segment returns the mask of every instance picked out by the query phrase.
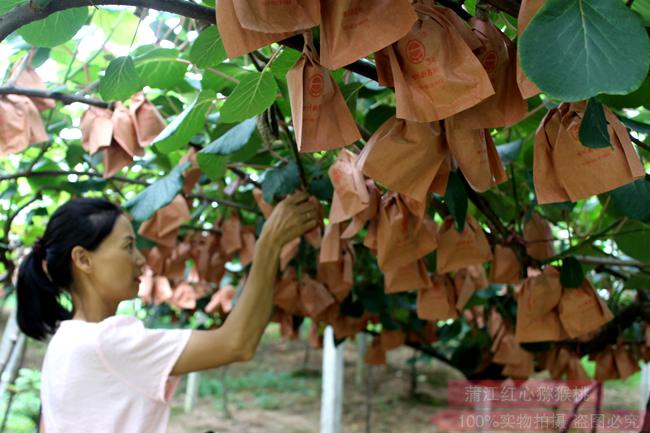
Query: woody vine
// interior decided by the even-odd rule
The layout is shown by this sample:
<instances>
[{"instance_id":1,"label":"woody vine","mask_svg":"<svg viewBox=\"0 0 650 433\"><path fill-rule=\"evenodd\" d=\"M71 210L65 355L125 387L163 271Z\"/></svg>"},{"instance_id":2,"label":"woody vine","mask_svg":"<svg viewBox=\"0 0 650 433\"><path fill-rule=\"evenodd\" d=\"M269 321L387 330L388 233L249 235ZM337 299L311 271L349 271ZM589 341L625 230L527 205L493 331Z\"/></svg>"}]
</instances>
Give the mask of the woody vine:
<instances>
[{"instance_id":1,"label":"woody vine","mask_svg":"<svg viewBox=\"0 0 650 433\"><path fill-rule=\"evenodd\" d=\"M13 0L0 11L0 38L8 53L5 78L0 88L0 189L5 210L0 245L6 293L11 293L16 260L38 235L47 210L75 195L102 195L123 205L133 215L151 270L141 289L142 307L151 314L171 315L179 326L219 327L244 284L259 227L278 198L304 187L322 207L323 225L285 247L276 288L276 313L284 338L297 338L304 317L310 317L309 342L319 348L325 323L333 326L338 340L363 332L375 335L366 362L384 363L386 351L406 344L458 368L469 378L526 377L545 368L554 378L585 378L579 359L587 354L597 362L596 380L628 377L650 358L650 337L645 331L649 318L650 256L644 246L650 241L650 185L645 174L650 126L648 64L650 10L641 2L598 0L583 8L582 1L500 1L378 2L376 7L331 7L307 1L290 23L251 2L193 2L177 0L68 0L36 2ZM91 28L106 36L91 53L81 47ZM563 28L585 35L581 42L554 37ZM57 71L52 81L43 80L38 73L48 66ZM143 28L151 36L146 44L138 41ZM177 15L176 28L162 11ZM118 36L122 24L131 34ZM104 5L136 7L106 9Z\"/></svg>"}]
</instances>

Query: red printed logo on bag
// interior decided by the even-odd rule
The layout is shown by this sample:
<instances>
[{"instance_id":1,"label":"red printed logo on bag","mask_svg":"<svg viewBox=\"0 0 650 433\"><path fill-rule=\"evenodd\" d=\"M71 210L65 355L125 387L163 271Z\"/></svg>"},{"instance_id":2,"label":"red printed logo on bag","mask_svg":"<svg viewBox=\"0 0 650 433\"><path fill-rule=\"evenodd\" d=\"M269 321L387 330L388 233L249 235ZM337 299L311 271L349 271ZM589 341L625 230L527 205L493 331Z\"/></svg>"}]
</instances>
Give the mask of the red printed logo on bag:
<instances>
[{"instance_id":1,"label":"red printed logo on bag","mask_svg":"<svg viewBox=\"0 0 650 433\"><path fill-rule=\"evenodd\" d=\"M489 51L484 57L482 63L483 66L486 71L490 75L494 73L496 69L498 62L498 56L496 52L494 51Z\"/></svg>"},{"instance_id":2,"label":"red printed logo on bag","mask_svg":"<svg viewBox=\"0 0 650 433\"><path fill-rule=\"evenodd\" d=\"M409 40L406 47L408 61L413 64L419 64L424 60L425 56L425 48L423 44L418 40Z\"/></svg>"},{"instance_id":3,"label":"red printed logo on bag","mask_svg":"<svg viewBox=\"0 0 650 433\"><path fill-rule=\"evenodd\" d=\"M309 85L309 92L312 97L319 97L322 95L324 88L324 80L322 74L319 73L314 75L310 78Z\"/></svg>"}]
</instances>

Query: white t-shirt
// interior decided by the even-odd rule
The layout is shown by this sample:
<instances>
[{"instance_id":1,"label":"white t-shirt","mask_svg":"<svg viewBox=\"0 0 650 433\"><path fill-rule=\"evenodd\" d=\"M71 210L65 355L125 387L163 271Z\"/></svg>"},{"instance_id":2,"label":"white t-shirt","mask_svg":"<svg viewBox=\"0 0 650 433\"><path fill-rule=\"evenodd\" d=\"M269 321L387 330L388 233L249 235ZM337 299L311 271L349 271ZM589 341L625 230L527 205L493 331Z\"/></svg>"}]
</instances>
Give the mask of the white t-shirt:
<instances>
[{"instance_id":1,"label":"white t-shirt","mask_svg":"<svg viewBox=\"0 0 650 433\"><path fill-rule=\"evenodd\" d=\"M191 329L147 329L141 321L135 317L119 315L109 317L98 323L75 320L63 320L49 343L42 366L41 399L45 433L166 433L170 412L170 401L181 377L168 375L191 337Z\"/></svg>"}]
</instances>

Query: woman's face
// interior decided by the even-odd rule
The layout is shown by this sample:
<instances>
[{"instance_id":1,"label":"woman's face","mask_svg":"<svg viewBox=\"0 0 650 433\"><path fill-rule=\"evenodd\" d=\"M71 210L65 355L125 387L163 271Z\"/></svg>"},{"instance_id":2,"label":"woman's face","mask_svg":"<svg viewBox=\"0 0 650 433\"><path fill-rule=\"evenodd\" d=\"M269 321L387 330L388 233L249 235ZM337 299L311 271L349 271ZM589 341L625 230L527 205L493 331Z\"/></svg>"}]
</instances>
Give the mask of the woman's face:
<instances>
[{"instance_id":1,"label":"woman's face","mask_svg":"<svg viewBox=\"0 0 650 433\"><path fill-rule=\"evenodd\" d=\"M111 233L100 245L95 251L91 252L92 260L92 271L89 276L94 289L100 291L101 296L106 300L119 301L136 297L139 286L139 278L142 273L142 269L145 263L145 258L135 246L135 234L131 222L123 213L118 217Z\"/></svg>"}]
</instances>

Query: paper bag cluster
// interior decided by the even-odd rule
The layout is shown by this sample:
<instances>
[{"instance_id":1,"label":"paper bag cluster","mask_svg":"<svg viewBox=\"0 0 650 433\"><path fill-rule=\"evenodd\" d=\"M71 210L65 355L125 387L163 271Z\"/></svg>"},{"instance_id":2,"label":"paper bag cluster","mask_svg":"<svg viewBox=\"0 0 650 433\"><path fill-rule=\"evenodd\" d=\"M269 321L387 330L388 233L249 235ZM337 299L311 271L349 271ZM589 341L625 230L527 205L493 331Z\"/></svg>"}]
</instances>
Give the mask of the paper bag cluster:
<instances>
[{"instance_id":1,"label":"paper bag cluster","mask_svg":"<svg viewBox=\"0 0 650 433\"><path fill-rule=\"evenodd\" d=\"M517 300L517 318L515 338L519 342L562 341L571 338L573 339L586 336L596 331L614 317L607 305L596 292L590 282L585 278L579 288L562 288L559 271L552 267L548 266L543 269L541 275L533 276L526 279L521 287Z\"/></svg>"},{"instance_id":2,"label":"paper bag cluster","mask_svg":"<svg viewBox=\"0 0 650 433\"><path fill-rule=\"evenodd\" d=\"M110 178L132 162L134 157L144 155L144 150L166 126L160 114L154 105L147 101L142 92L132 96L130 108L126 107L117 101L113 110L94 107L89 107L82 117L80 126L82 133L82 147L92 155L102 150L104 155L104 167L103 178Z\"/></svg>"}]
</instances>

